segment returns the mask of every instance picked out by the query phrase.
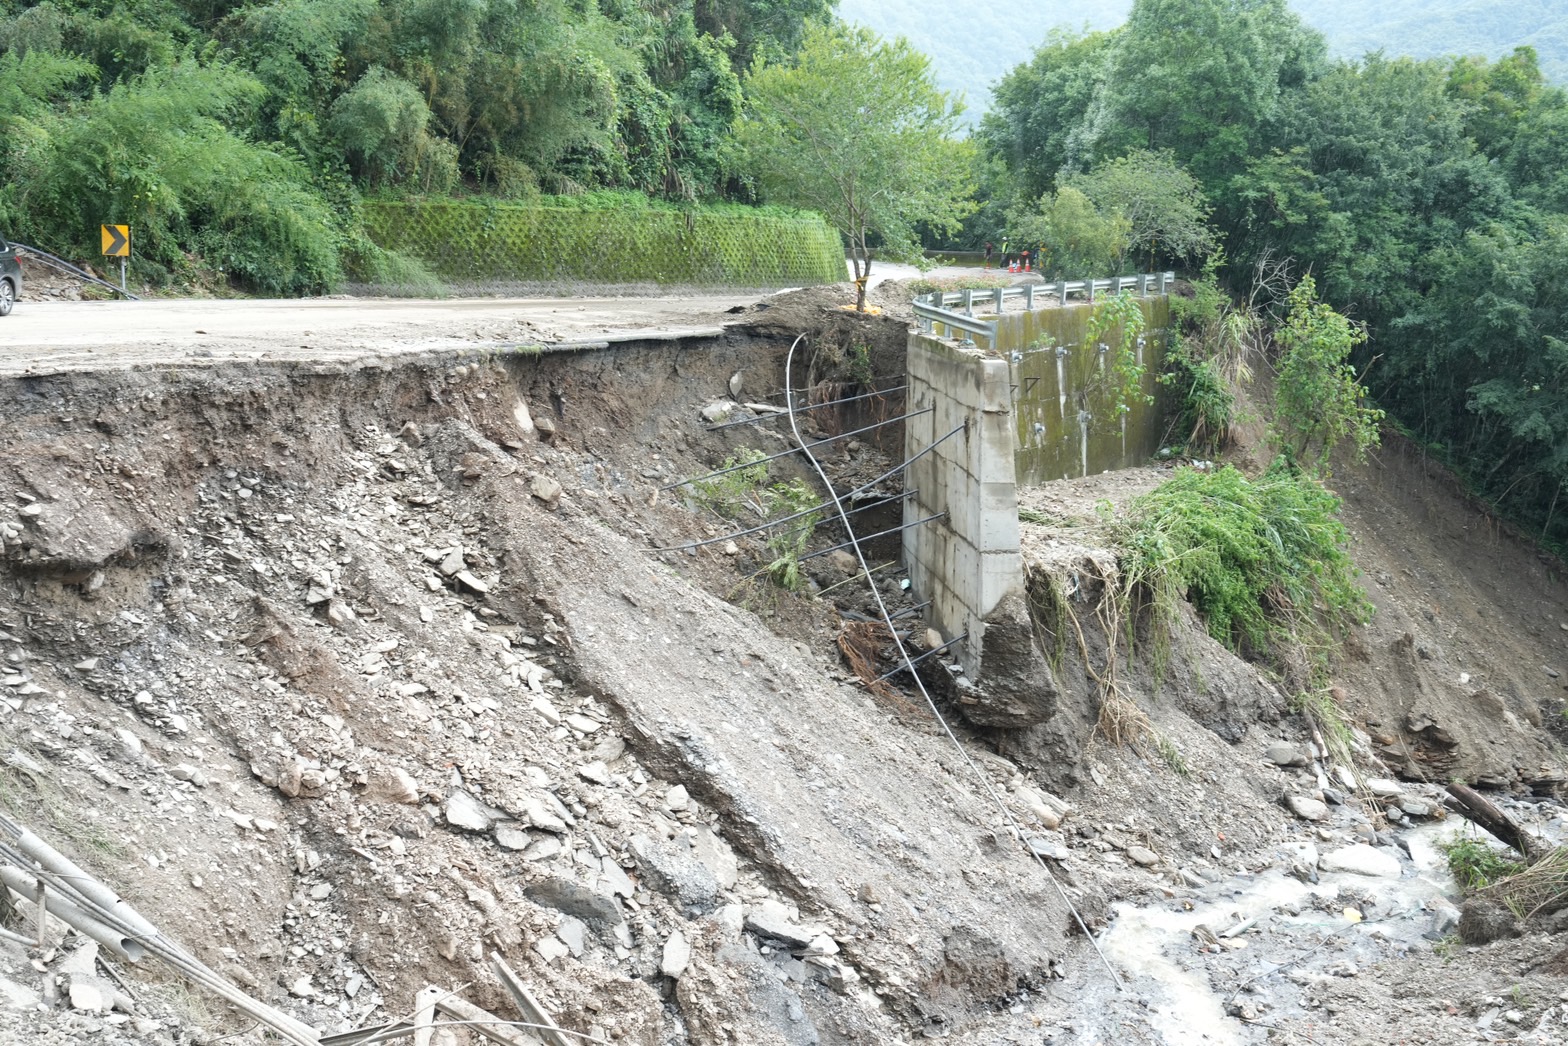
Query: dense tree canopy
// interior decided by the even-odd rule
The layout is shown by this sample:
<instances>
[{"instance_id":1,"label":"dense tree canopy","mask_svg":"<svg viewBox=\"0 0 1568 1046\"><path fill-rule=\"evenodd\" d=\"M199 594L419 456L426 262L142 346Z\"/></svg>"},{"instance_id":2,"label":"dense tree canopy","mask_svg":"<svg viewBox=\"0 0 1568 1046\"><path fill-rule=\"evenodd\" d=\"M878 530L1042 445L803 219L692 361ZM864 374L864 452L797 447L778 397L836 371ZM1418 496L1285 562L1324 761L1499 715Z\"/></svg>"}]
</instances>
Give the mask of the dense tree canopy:
<instances>
[{"instance_id":1,"label":"dense tree canopy","mask_svg":"<svg viewBox=\"0 0 1568 1046\"><path fill-rule=\"evenodd\" d=\"M902 40L882 41L868 30L823 23L808 30L798 60L759 69L748 83L749 109L739 132L749 171L768 198L820 211L847 240L860 286L856 305L864 308L864 276L869 274L873 244L893 258L918 252L917 224L940 230L954 228L971 207L971 158L968 143L953 138L960 107L933 86L927 60Z\"/></svg>"},{"instance_id":2,"label":"dense tree canopy","mask_svg":"<svg viewBox=\"0 0 1568 1046\"><path fill-rule=\"evenodd\" d=\"M826 14L829 0L0 0L0 229L69 252L89 253L95 223L112 217L138 225L136 262L147 279L188 270L192 250L223 247L208 263L261 289L296 291L331 285L338 269L319 261L355 249L354 201L359 191L444 193L457 188L513 196L612 188L689 201L736 195L728 154L742 99L741 75L756 58L788 58L801 43L804 19ZM247 261L277 248L274 204L288 199L299 219L284 239L304 254L263 279ZM259 187L219 206L216 186L248 169Z\"/></svg>"},{"instance_id":3,"label":"dense tree canopy","mask_svg":"<svg viewBox=\"0 0 1568 1046\"><path fill-rule=\"evenodd\" d=\"M1076 187L1103 213L1130 216L1128 201L1093 189L1158 150L1195 178L1239 289L1261 258L1287 262L1296 277L1311 274L1325 304L1352 318L1367 335L1352 359L1389 415L1461 469L1502 511L1542 529L1553 542L1568 542L1568 507L1559 496L1568 476L1568 318L1562 286L1568 250L1568 95L1548 83L1528 46L1495 61L1473 57L1416 60L1375 53L1356 61L1328 61L1322 40L1276 0L1135 0L1126 25L1106 33L1048 38L1032 60L1004 76L978 136L999 173L991 190L1021 203ZM1181 252L1170 248L1164 260L1180 263Z\"/></svg>"}]
</instances>

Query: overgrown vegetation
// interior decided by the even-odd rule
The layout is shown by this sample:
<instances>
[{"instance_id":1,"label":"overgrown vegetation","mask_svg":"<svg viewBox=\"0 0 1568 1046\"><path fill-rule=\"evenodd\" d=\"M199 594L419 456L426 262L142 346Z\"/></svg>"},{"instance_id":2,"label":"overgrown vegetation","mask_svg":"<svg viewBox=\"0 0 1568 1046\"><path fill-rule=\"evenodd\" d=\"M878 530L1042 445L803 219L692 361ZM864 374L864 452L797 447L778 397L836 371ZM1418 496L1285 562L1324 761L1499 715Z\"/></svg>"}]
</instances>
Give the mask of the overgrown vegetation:
<instances>
[{"instance_id":1,"label":"overgrown vegetation","mask_svg":"<svg viewBox=\"0 0 1568 1046\"><path fill-rule=\"evenodd\" d=\"M1365 391L1348 359L1353 348L1366 340L1365 331L1317 299L1315 281L1307 275L1291 290L1288 301L1289 312L1274 336L1282 347L1276 385L1275 437L1290 459L1324 469L1336 447L1347 444L1357 459L1364 458L1366 450L1377 443L1383 412L1364 403Z\"/></svg>"},{"instance_id":2,"label":"overgrown vegetation","mask_svg":"<svg viewBox=\"0 0 1568 1046\"><path fill-rule=\"evenodd\" d=\"M1440 843L1439 847L1446 856L1449 869L1458 883L1467 891L1479 891L1523 871L1526 865L1507 851L1473 836L1457 835L1450 840Z\"/></svg>"},{"instance_id":3,"label":"overgrown vegetation","mask_svg":"<svg viewBox=\"0 0 1568 1046\"><path fill-rule=\"evenodd\" d=\"M1097 346L1109 356L1113 410L1119 418L1126 415L1135 404L1153 404L1153 397L1143 391L1143 379L1146 369L1140 348L1144 340L1145 320L1141 300L1129 291L1104 299L1096 304L1085 327L1084 342L1085 346ZM1112 340L1108 343L1100 340L1108 337Z\"/></svg>"},{"instance_id":4,"label":"overgrown vegetation","mask_svg":"<svg viewBox=\"0 0 1568 1046\"><path fill-rule=\"evenodd\" d=\"M722 474L696 480L691 485L692 496L699 504L726 519L750 527L771 520L803 514L764 531L761 535L768 559L759 572L768 576L778 587L791 592L800 591L806 580L801 570L801 559L822 516L820 511L808 511L820 502L805 481L797 477L783 481L770 482L769 464L763 451L744 448L725 460L719 470Z\"/></svg>"},{"instance_id":5,"label":"overgrown vegetation","mask_svg":"<svg viewBox=\"0 0 1568 1046\"><path fill-rule=\"evenodd\" d=\"M749 0L717 5L690 0L615 0L606 3L412 0L264 0L109 3L96 0L0 0L0 226L7 236L81 258L96 258L99 223L131 225L133 277L151 283L234 285L268 294L296 294L332 288L346 276L414 288L431 285L406 259L381 256L362 243L357 206L363 191L396 195L471 193L518 201L609 188L676 201L755 200L737 178L732 124L741 112L743 74L757 62L786 63L802 44L804 21L828 14L828 0Z\"/></svg>"},{"instance_id":6,"label":"overgrown vegetation","mask_svg":"<svg viewBox=\"0 0 1568 1046\"><path fill-rule=\"evenodd\" d=\"M1255 482L1228 466L1216 471L1180 470L1173 479L1138 499L1132 507L1123 546L1124 592L1151 608L1159 633L1168 634L1178 602L1185 598L1198 610L1211 636L1245 655L1270 660L1305 684L1327 650L1330 635L1352 623L1370 619L1371 606L1354 580L1356 571L1344 548L1348 537L1338 517L1339 500L1311 476L1277 466Z\"/></svg>"},{"instance_id":7,"label":"overgrown vegetation","mask_svg":"<svg viewBox=\"0 0 1568 1046\"><path fill-rule=\"evenodd\" d=\"M1568 91L1548 81L1535 50L1524 46L1500 57L1412 60L1394 54L1401 43L1355 60L1330 60L1322 35L1302 23L1286 0L1134 0L1124 25L1104 33L1056 33L1000 81L977 137L986 152L981 193L988 202L963 233L968 242L999 241L1026 212L1054 215L1076 201L1072 228L1091 231L1132 212L1096 187L1135 167L1146 174L1132 184L1180 185L1152 175L1151 157L1162 157L1194 181L1197 192L1149 190L1166 228L1194 230L1193 214L1203 215L1228 260L1215 274L1236 299L1245 299L1260 262L1276 258L1313 277L1281 330L1283 378L1279 433L1307 467L1323 468L1328 444L1362 451L1375 409L1384 410L1435 456L1459 468L1480 495L1560 548L1568 545L1568 293ZM1200 447L1222 442L1228 407L1208 347L1185 337L1173 381L1190 393L1185 429ZM1161 264L1183 264L1200 256L1167 231L1137 253ZM1368 386L1369 399L1345 394L1352 373ZM1311 394L1296 396L1298 371L1310 371ZM1197 212L1175 204L1202 200Z\"/></svg>"},{"instance_id":8,"label":"overgrown vegetation","mask_svg":"<svg viewBox=\"0 0 1568 1046\"><path fill-rule=\"evenodd\" d=\"M747 109L738 129L747 174L768 198L821 212L846 240L857 287L856 308L864 312L866 283L876 247L880 256L903 260L920 259L917 225L945 233L971 211L973 146L955 136L963 104L935 88L927 59L901 39L883 41L864 28L825 23L808 27L799 57L793 63L766 65L754 71L747 84Z\"/></svg>"}]
</instances>

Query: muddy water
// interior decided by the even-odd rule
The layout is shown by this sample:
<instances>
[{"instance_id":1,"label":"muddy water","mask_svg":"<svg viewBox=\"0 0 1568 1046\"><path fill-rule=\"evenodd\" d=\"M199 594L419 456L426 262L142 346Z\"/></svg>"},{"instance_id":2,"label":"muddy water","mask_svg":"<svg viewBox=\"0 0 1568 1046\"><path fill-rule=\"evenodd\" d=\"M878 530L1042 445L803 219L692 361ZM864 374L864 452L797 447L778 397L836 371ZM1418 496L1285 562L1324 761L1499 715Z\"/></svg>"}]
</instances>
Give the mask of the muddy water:
<instances>
[{"instance_id":1,"label":"muddy water","mask_svg":"<svg viewBox=\"0 0 1568 1046\"><path fill-rule=\"evenodd\" d=\"M1238 874L1178 896L1161 905L1117 904L1112 924L1100 937L1101 948L1126 982L1126 993L1107 990L1101 1007L1087 1008L1074 1018L1066 1043L1148 1042L1177 1046L1248 1046L1266 1041L1273 1018L1305 1012L1300 986L1325 977L1353 975L1359 967L1432 946L1426 936L1437 923L1438 913L1457 904L1461 894L1437 845L1453 836L1457 826L1449 822L1414 828L1399 834L1404 847L1379 847L1377 853L1398 860L1398 878L1319 870L1317 883L1292 876L1291 869L1315 868L1320 854L1338 849L1343 843L1290 843L1275 847L1273 865L1257 873Z\"/></svg>"}]
</instances>

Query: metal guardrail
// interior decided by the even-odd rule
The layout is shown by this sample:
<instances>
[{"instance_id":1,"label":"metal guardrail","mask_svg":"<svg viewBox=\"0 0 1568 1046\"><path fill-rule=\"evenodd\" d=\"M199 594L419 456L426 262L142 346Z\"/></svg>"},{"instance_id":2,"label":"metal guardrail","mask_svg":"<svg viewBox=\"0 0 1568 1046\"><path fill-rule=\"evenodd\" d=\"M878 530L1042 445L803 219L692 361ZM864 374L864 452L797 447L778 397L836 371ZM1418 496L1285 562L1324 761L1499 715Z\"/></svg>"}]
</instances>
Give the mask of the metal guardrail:
<instances>
[{"instance_id":1,"label":"metal guardrail","mask_svg":"<svg viewBox=\"0 0 1568 1046\"><path fill-rule=\"evenodd\" d=\"M1141 296L1166 293L1176 273L1168 271L1162 273L1079 280L985 290L940 291L917 297L914 304L914 312L921 329L929 332L941 327L945 336L953 337L955 332L962 332L970 342L977 336L987 339L989 346L994 349L997 337L997 321L976 319L976 309L985 314L998 315L1008 311L1030 311L1046 304L1065 305L1074 294L1092 303L1101 294L1118 294L1126 290L1134 290ZM1012 310L1007 309L1008 302L1015 303Z\"/></svg>"}]
</instances>

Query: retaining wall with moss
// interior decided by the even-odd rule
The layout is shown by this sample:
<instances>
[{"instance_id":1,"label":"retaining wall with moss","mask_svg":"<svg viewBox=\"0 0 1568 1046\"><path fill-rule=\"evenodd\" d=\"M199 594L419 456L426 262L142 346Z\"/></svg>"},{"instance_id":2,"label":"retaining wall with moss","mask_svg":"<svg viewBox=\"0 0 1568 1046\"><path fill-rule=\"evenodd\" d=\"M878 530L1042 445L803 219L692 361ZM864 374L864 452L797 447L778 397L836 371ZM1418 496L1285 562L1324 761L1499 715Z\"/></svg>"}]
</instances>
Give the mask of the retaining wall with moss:
<instances>
[{"instance_id":1,"label":"retaining wall with moss","mask_svg":"<svg viewBox=\"0 0 1568 1046\"><path fill-rule=\"evenodd\" d=\"M667 285L771 287L815 285L845 281L844 251L838 232L817 216L746 212L740 208L691 209L623 208L583 209L543 205L456 201L422 202L367 201L361 210L368 234L379 247L418 257L442 279L459 282L532 282L653 283Z\"/></svg>"}]
</instances>

